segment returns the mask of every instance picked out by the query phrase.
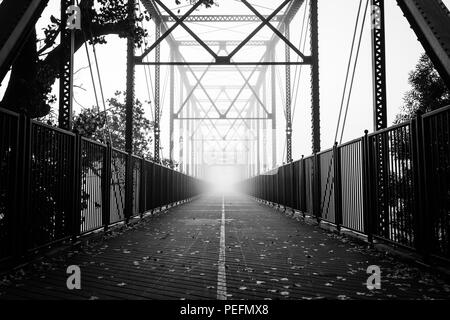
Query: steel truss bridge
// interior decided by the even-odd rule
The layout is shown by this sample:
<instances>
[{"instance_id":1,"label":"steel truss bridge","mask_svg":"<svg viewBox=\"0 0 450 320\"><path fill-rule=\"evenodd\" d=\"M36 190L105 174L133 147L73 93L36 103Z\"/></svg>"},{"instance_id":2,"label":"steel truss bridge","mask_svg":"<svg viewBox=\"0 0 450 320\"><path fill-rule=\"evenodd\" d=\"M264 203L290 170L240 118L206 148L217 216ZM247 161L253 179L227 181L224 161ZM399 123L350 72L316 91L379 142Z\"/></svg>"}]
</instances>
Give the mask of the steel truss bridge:
<instances>
[{"instance_id":1,"label":"steel truss bridge","mask_svg":"<svg viewBox=\"0 0 450 320\"><path fill-rule=\"evenodd\" d=\"M72 31L67 28L61 30L59 109L59 128L48 126L15 111L0 108L0 260L14 265L30 258L30 254L64 242L75 241L94 231L107 230L122 222L129 223L159 209L168 209L193 200L210 189L211 185L202 179L213 166L239 168L244 179L236 188L263 204L335 227L339 232L345 229L361 236L371 244L381 241L413 251L425 262L450 260L450 209L448 197L450 190L450 107L444 108L392 127L387 127L386 32L384 0L369 0L372 20L373 131L358 139L323 150L320 137L319 0L284 0L269 14L262 15L257 7L246 0L239 1L250 13L243 15L200 15L195 12L205 1L193 1L185 13L181 15L168 8L163 0L129 0L127 6L130 27L134 28L135 9L139 3L151 14L155 31L154 40L139 53L131 36L127 40L126 111L125 150L90 140L73 131L73 62ZM445 84L450 89L450 13L441 0L396 0L398 4ZM5 0L0 3L0 81L6 77L47 4L46 0ZM151 67L154 72L153 131L154 149L152 161L133 155L133 106L135 99L135 73L137 69ZM292 67L306 66L310 69L311 107L311 156L295 161L292 155L292 141L297 138L292 129L293 86ZM253 23L252 31L243 39L203 39L192 29L193 24L219 24ZM292 42L291 30L298 27L292 23L301 10L307 15L309 51L305 52ZM168 66L169 110L168 132L162 132L161 69ZM239 83L217 85L203 82L210 71L220 79L232 73L240 79ZM225 253L220 252L217 298L226 298L224 266ZM168 136L169 160L180 161L178 169L163 166L161 156L162 136ZM277 147L277 111L282 109L285 116L285 147ZM211 206L222 212L222 226L228 225L224 215L227 200L212 197L202 201L202 205ZM61 0L61 25L67 25L71 0ZM260 59L254 60L239 54L248 47L263 51ZM187 48L199 48L205 53L205 60L193 59L185 54ZM284 68L282 93L278 91L277 69ZM272 33L264 41L255 37L264 28ZM174 32L181 29L190 36L190 40L176 38ZM277 155L282 149L284 166L278 166ZM276 57L276 49L284 47L284 58ZM249 205L244 198L233 198L233 202ZM161 54L163 44L168 47L168 54ZM202 211L192 202L193 209L198 215Z\"/></svg>"}]
</instances>

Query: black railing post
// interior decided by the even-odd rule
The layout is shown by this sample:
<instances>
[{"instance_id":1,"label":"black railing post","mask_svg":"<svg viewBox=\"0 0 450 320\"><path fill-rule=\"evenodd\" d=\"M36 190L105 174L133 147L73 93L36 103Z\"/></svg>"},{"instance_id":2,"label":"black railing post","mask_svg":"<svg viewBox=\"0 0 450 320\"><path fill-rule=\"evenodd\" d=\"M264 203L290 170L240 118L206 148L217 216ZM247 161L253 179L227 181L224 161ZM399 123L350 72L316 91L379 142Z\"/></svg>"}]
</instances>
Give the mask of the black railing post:
<instances>
[{"instance_id":1,"label":"black railing post","mask_svg":"<svg viewBox=\"0 0 450 320\"><path fill-rule=\"evenodd\" d=\"M31 222L29 219L29 205L31 200L30 189L31 161L31 127L32 123L30 118L25 114L20 114L18 123L19 133L17 159L17 188L18 194L15 196L17 212L14 212L13 219L13 228L14 232L12 235L13 243L12 245L13 249L12 253L14 258L18 261L22 260L23 256L26 252L29 236L29 231L32 227ZM24 234L24 230L26 230L25 237Z\"/></svg>"},{"instance_id":2,"label":"black railing post","mask_svg":"<svg viewBox=\"0 0 450 320\"><path fill-rule=\"evenodd\" d=\"M132 158L132 154L129 152L127 152L126 156L126 160L125 183L125 211L124 213L125 223L128 223L133 214L132 215L133 207L133 175Z\"/></svg>"},{"instance_id":3,"label":"black railing post","mask_svg":"<svg viewBox=\"0 0 450 320\"><path fill-rule=\"evenodd\" d=\"M145 159L143 156L140 160L140 175L139 196L139 209L140 217L142 218L144 214L146 205L146 190L147 182L146 184L145 164Z\"/></svg>"},{"instance_id":4,"label":"black railing post","mask_svg":"<svg viewBox=\"0 0 450 320\"><path fill-rule=\"evenodd\" d=\"M148 161L148 168L149 172L148 173L148 177L149 181L146 182L150 185L148 187L150 190L147 189L148 195L148 201L146 210L150 210L152 214L153 213L155 208L155 178L154 180L155 175L155 171L154 162L150 161L149 163Z\"/></svg>"},{"instance_id":5,"label":"black railing post","mask_svg":"<svg viewBox=\"0 0 450 320\"><path fill-rule=\"evenodd\" d=\"M340 150L338 147L338 143L336 142L333 148L334 180L332 182L334 186L335 213L335 222L338 229L340 231L343 222L342 201L341 174L341 163Z\"/></svg>"},{"instance_id":6,"label":"black railing post","mask_svg":"<svg viewBox=\"0 0 450 320\"><path fill-rule=\"evenodd\" d=\"M72 216L71 222L72 220L72 241L76 241L79 236L81 232L81 179L82 143L82 139L77 130L74 130L74 148L72 172L72 207L73 209L71 214Z\"/></svg>"},{"instance_id":7,"label":"black railing post","mask_svg":"<svg viewBox=\"0 0 450 320\"><path fill-rule=\"evenodd\" d=\"M299 205L300 213L301 211L304 218L305 218L307 209L306 202L306 179L305 162L304 155L302 155L299 166Z\"/></svg>"},{"instance_id":8,"label":"black railing post","mask_svg":"<svg viewBox=\"0 0 450 320\"><path fill-rule=\"evenodd\" d=\"M414 230L415 238L414 244L416 249L423 257L426 262L429 258L429 249L431 245L431 240L429 236L430 225L426 215L425 205L427 204L427 197L428 187L432 187L426 185L425 161L426 157L424 145L424 135L422 114L418 113L417 117L411 120L411 134L412 150L412 166L414 186L414 213L413 217L414 221Z\"/></svg>"},{"instance_id":9,"label":"black railing post","mask_svg":"<svg viewBox=\"0 0 450 320\"><path fill-rule=\"evenodd\" d=\"M19 115L13 119L15 119L15 132L11 131L12 134L15 138L14 144L12 148L14 161L11 166L9 166L10 171L7 174L7 187L10 191L9 198L10 196L10 201L6 209L7 219L9 219L8 226L8 242L7 253L11 254L14 259L18 250L17 235L20 234L21 227L19 219L19 215L20 213L18 209L20 205L19 200L19 192L22 192L21 187L21 180L20 182L21 172L20 168L21 162L20 151L23 148L22 139L24 129ZM5 183L5 181L1 181L0 183ZM0 123L1 121L1 113L0 115ZM13 143L12 139L10 142Z\"/></svg>"},{"instance_id":10,"label":"black railing post","mask_svg":"<svg viewBox=\"0 0 450 320\"><path fill-rule=\"evenodd\" d=\"M180 174L177 170L175 173L176 173L176 182L175 180L176 186L176 200L177 204L179 204L181 199L180 196Z\"/></svg>"},{"instance_id":11,"label":"black railing post","mask_svg":"<svg viewBox=\"0 0 450 320\"><path fill-rule=\"evenodd\" d=\"M321 181L320 164L320 160L319 156L316 152L314 155L313 176L313 188L314 192L313 197L313 214L316 218L318 223L320 223L321 219Z\"/></svg>"},{"instance_id":12,"label":"black railing post","mask_svg":"<svg viewBox=\"0 0 450 320\"><path fill-rule=\"evenodd\" d=\"M374 191L372 187L373 186L371 151L370 153L371 147L369 143L368 130L365 130L365 135L361 139L361 153L363 168L362 176L363 196L363 206L364 228L364 233L367 235L369 243L373 243L373 218L374 214L373 209Z\"/></svg>"},{"instance_id":13,"label":"black railing post","mask_svg":"<svg viewBox=\"0 0 450 320\"><path fill-rule=\"evenodd\" d=\"M167 194L167 200L166 200L168 208L172 206L173 198L173 173L172 169L168 168L167 169L167 183L168 187Z\"/></svg>"},{"instance_id":14,"label":"black railing post","mask_svg":"<svg viewBox=\"0 0 450 320\"><path fill-rule=\"evenodd\" d=\"M294 162L291 161L288 165L289 170L288 171L288 181L289 181L288 185L290 190L288 190L289 194L289 206L294 214L295 211L295 207L294 200L295 195L294 184Z\"/></svg>"},{"instance_id":15,"label":"black railing post","mask_svg":"<svg viewBox=\"0 0 450 320\"><path fill-rule=\"evenodd\" d=\"M112 175L111 168L112 162L112 152L111 143L108 141L104 150L105 153L103 161L102 189L102 199L103 203L102 208L102 220L104 228L104 231L107 231L110 223L111 196L111 185Z\"/></svg>"},{"instance_id":16,"label":"black railing post","mask_svg":"<svg viewBox=\"0 0 450 320\"><path fill-rule=\"evenodd\" d=\"M267 176L265 175L263 175L261 179L262 186L261 184L262 192L262 197L263 202L267 201Z\"/></svg>"}]
</instances>

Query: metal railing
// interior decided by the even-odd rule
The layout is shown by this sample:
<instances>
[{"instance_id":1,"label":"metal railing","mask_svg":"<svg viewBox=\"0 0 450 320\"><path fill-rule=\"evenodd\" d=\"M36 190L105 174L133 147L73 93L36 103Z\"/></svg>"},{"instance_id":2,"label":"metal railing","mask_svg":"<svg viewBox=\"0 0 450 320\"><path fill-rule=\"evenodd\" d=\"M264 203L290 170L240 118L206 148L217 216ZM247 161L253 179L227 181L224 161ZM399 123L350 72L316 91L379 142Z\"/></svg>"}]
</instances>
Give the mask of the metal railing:
<instances>
[{"instance_id":1,"label":"metal railing","mask_svg":"<svg viewBox=\"0 0 450 320\"><path fill-rule=\"evenodd\" d=\"M90 232L107 228L115 223L127 221L135 217L141 217L148 211L191 199L202 191L202 183L198 180L171 169L113 148L108 145L89 140L77 134L46 125L10 111L0 108L0 261L11 261L26 258L31 252L66 240L70 241ZM127 184L127 165L131 163L130 192L126 192Z\"/></svg>"},{"instance_id":2,"label":"metal railing","mask_svg":"<svg viewBox=\"0 0 450 320\"><path fill-rule=\"evenodd\" d=\"M242 183L241 189L252 196L273 204L293 209L335 225L339 229L344 228L366 235L369 241L376 239L417 251L425 258L435 257L450 260L450 106L416 118L405 123L382 130L341 145L336 144L333 148L278 168L260 176L251 178Z\"/></svg>"}]
</instances>

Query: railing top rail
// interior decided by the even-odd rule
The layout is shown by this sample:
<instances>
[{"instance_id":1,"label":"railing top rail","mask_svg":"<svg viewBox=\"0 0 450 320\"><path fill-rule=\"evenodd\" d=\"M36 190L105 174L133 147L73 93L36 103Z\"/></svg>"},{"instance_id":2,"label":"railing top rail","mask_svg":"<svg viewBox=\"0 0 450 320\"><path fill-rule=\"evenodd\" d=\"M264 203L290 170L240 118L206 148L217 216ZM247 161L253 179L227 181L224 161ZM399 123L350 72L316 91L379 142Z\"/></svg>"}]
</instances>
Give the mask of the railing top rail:
<instances>
[{"instance_id":1,"label":"railing top rail","mask_svg":"<svg viewBox=\"0 0 450 320\"><path fill-rule=\"evenodd\" d=\"M3 108L0 107L0 113L4 113L10 115L10 116L19 117L20 115L20 114L10 110Z\"/></svg>"},{"instance_id":2,"label":"railing top rail","mask_svg":"<svg viewBox=\"0 0 450 320\"><path fill-rule=\"evenodd\" d=\"M322 155L326 153L332 152L333 150L333 148L328 148L330 149L323 150L317 153L318 156Z\"/></svg>"},{"instance_id":3,"label":"railing top rail","mask_svg":"<svg viewBox=\"0 0 450 320\"><path fill-rule=\"evenodd\" d=\"M112 147L112 151L119 153L126 156L128 154L126 152L119 149L117 149L114 147Z\"/></svg>"},{"instance_id":4,"label":"railing top rail","mask_svg":"<svg viewBox=\"0 0 450 320\"><path fill-rule=\"evenodd\" d=\"M162 168L170 170L174 170L172 168L165 166L160 163L155 162L153 161L149 161L156 165Z\"/></svg>"},{"instance_id":5,"label":"railing top rail","mask_svg":"<svg viewBox=\"0 0 450 320\"><path fill-rule=\"evenodd\" d=\"M56 132L68 135L69 136L75 137L75 133L53 126L46 124L37 120L31 120L31 123L34 125L40 126Z\"/></svg>"},{"instance_id":6,"label":"railing top rail","mask_svg":"<svg viewBox=\"0 0 450 320\"><path fill-rule=\"evenodd\" d=\"M339 147L337 148L341 148L346 147L352 144L362 143L361 142L361 136L360 138L356 138L352 140L347 142L337 146Z\"/></svg>"},{"instance_id":7,"label":"railing top rail","mask_svg":"<svg viewBox=\"0 0 450 320\"><path fill-rule=\"evenodd\" d=\"M450 104L449 106L443 107L439 109L426 113L421 117L426 118L433 116L438 115L438 114L446 112L450 110Z\"/></svg>"},{"instance_id":8,"label":"railing top rail","mask_svg":"<svg viewBox=\"0 0 450 320\"><path fill-rule=\"evenodd\" d=\"M372 137L381 134L393 131L400 128L406 127L411 125L411 121L407 121L400 124L397 124L381 130L368 134L369 137Z\"/></svg>"},{"instance_id":9,"label":"railing top rail","mask_svg":"<svg viewBox=\"0 0 450 320\"><path fill-rule=\"evenodd\" d=\"M90 139L86 137L81 136L82 141L88 142L105 148L107 147L107 145L97 141Z\"/></svg>"}]
</instances>

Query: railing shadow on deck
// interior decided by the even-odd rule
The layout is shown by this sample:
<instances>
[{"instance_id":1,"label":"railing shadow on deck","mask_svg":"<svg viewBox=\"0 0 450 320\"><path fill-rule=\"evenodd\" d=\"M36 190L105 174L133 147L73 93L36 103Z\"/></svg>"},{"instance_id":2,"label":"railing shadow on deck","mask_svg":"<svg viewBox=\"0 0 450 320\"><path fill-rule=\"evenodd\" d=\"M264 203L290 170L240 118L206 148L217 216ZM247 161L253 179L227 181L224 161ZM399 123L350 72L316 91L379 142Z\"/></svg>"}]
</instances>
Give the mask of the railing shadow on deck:
<instances>
[{"instance_id":1,"label":"railing shadow on deck","mask_svg":"<svg viewBox=\"0 0 450 320\"><path fill-rule=\"evenodd\" d=\"M448 264L450 260L450 106L422 115L410 121L370 134L366 131L363 137L310 156L278 168L265 174L248 179L239 186L242 191L256 198L270 203L284 206L313 216L319 221L325 221L334 225L339 229L344 228L365 235L370 243L376 240L417 252L425 261L436 260Z\"/></svg>"},{"instance_id":2,"label":"railing shadow on deck","mask_svg":"<svg viewBox=\"0 0 450 320\"><path fill-rule=\"evenodd\" d=\"M114 224L141 217L147 212L162 207L181 203L190 200L201 192L204 184L199 180L158 164L113 148L108 144L103 144L89 140L77 134L46 125L19 114L0 108L0 266L10 266L28 260L36 250L44 249L67 242L71 242L86 234L101 230L106 230ZM130 173L127 181L127 165Z\"/></svg>"}]
</instances>

